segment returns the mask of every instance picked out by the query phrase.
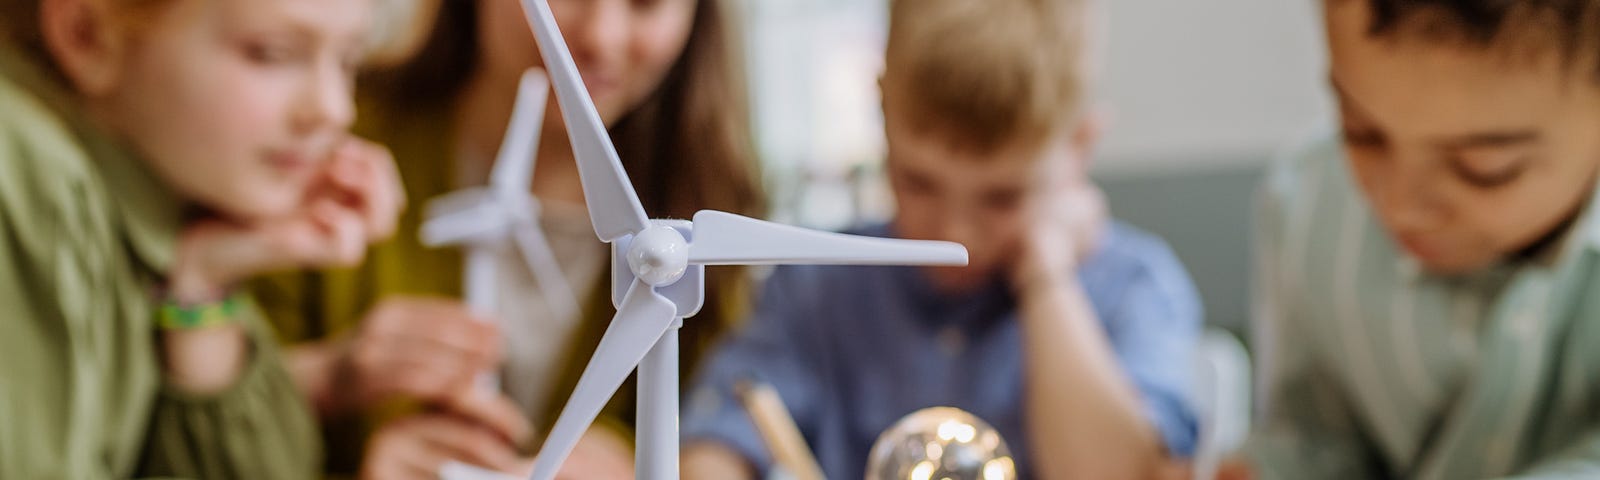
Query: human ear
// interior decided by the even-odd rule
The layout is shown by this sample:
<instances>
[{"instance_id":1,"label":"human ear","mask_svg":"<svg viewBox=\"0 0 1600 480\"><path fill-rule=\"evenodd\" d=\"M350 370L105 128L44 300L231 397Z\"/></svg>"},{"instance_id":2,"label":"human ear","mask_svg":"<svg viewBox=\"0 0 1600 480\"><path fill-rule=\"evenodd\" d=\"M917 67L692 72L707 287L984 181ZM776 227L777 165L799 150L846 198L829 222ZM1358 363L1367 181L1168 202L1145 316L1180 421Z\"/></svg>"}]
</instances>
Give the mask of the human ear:
<instances>
[{"instance_id":1,"label":"human ear","mask_svg":"<svg viewBox=\"0 0 1600 480\"><path fill-rule=\"evenodd\" d=\"M80 94L91 97L107 94L114 88L121 73L126 42L106 6L93 0L42 0L39 16L40 27L46 47L58 67Z\"/></svg>"}]
</instances>

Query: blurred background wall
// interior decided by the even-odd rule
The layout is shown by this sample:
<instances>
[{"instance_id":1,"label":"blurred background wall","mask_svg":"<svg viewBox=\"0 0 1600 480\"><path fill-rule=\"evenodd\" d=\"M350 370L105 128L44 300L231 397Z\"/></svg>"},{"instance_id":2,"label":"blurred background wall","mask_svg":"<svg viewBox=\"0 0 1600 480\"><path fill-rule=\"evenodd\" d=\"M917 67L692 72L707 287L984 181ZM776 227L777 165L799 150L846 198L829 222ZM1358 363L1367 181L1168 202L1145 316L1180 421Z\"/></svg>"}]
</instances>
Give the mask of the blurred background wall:
<instances>
[{"instance_id":1,"label":"blurred background wall","mask_svg":"<svg viewBox=\"0 0 1600 480\"><path fill-rule=\"evenodd\" d=\"M1237 332L1246 322L1251 200L1262 170L1275 151L1329 118L1320 24L1311 0L1147 0L1127 1L1103 0L1110 20L1105 71L1097 100L1113 120L1094 169L1117 217L1167 238L1189 269L1205 300L1208 322ZM758 0L745 3L752 102L758 141L779 219L818 227L841 228L885 218L892 208L877 168L884 152L876 80L880 70L886 11L886 0Z\"/></svg>"}]
</instances>

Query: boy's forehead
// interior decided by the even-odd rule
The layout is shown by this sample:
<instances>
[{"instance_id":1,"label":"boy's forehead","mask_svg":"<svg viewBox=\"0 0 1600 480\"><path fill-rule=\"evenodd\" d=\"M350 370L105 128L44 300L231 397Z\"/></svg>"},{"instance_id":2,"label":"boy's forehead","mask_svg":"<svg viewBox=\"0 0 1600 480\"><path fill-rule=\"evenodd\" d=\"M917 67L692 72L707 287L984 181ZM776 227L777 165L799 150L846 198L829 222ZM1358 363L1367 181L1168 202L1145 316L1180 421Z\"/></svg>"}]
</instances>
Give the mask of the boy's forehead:
<instances>
[{"instance_id":1,"label":"boy's forehead","mask_svg":"<svg viewBox=\"0 0 1600 480\"><path fill-rule=\"evenodd\" d=\"M1442 52L1432 55L1420 51L1417 55L1391 54L1372 50L1341 55L1330 63L1329 83L1343 109L1376 120L1430 127L1446 130L1483 130L1499 125L1521 125L1536 124L1547 118L1549 112L1572 100L1569 89L1562 88L1562 75L1557 69L1495 70L1484 61L1460 57L1448 60Z\"/></svg>"},{"instance_id":2,"label":"boy's forehead","mask_svg":"<svg viewBox=\"0 0 1600 480\"><path fill-rule=\"evenodd\" d=\"M1540 58L1508 59L1500 52L1451 43L1414 39L1399 39L1370 35L1365 0L1333 2L1342 6L1329 9L1330 84L1347 116L1355 115L1389 129L1412 131L1420 136L1443 136L1479 132L1523 130L1552 121L1555 112L1599 91L1593 78L1567 65L1553 54Z\"/></svg>"},{"instance_id":3,"label":"boy's forehead","mask_svg":"<svg viewBox=\"0 0 1600 480\"><path fill-rule=\"evenodd\" d=\"M996 148L988 149L973 148L960 141L958 133L939 128L916 129L906 128L891 132L888 141L889 161L899 167L928 172L936 172L955 181L972 184L985 183L1024 183L1066 163L1062 161L1067 153L1066 146L1059 142L1019 141L1005 143Z\"/></svg>"}]
</instances>

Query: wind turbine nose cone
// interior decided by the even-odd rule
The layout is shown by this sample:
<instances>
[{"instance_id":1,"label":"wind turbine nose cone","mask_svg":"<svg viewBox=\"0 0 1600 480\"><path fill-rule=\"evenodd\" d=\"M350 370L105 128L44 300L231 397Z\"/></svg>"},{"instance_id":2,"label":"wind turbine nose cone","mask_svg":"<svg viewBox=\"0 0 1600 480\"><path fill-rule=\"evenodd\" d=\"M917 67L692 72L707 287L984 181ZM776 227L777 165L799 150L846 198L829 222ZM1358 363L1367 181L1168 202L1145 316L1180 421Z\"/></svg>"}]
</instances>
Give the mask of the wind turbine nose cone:
<instances>
[{"instance_id":1,"label":"wind turbine nose cone","mask_svg":"<svg viewBox=\"0 0 1600 480\"><path fill-rule=\"evenodd\" d=\"M688 244L685 238L676 230L670 227L658 225L646 229L634 237L626 257L631 271L639 278L653 286L669 285L677 281L686 273L688 265Z\"/></svg>"}]
</instances>

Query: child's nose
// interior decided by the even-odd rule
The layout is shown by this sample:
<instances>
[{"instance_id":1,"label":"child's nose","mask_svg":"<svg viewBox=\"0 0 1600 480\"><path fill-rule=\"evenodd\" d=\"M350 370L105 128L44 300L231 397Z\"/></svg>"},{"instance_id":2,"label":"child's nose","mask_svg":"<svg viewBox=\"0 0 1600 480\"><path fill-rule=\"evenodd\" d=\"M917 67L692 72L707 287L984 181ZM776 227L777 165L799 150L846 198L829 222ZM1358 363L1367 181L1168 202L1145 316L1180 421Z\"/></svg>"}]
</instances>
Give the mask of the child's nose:
<instances>
[{"instance_id":1,"label":"child's nose","mask_svg":"<svg viewBox=\"0 0 1600 480\"><path fill-rule=\"evenodd\" d=\"M1385 215L1395 229L1406 231L1428 231L1437 229L1444 216L1440 200L1434 191L1432 186L1422 179L1414 176L1400 175L1395 181L1387 182L1381 195L1387 211Z\"/></svg>"},{"instance_id":2,"label":"child's nose","mask_svg":"<svg viewBox=\"0 0 1600 480\"><path fill-rule=\"evenodd\" d=\"M979 231L978 220L969 213L965 214L958 214L952 210L949 215L944 217L941 223L940 233L941 239L966 245L974 245Z\"/></svg>"},{"instance_id":3,"label":"child's nose","mask_svg":"<svg viewBox=\"0 0 1600 480\"><path fill-rule=\"evenodd\" d=\"M630 22L629 2L613 1L597 1L581 7L581 11L572 16L573 34L569 39L574 57L581 64L606 64L610 57L619 53L625 48L626 37L631 29Z\"/></svg>"},{"instance_id":4,"label":"child's nose","mask_svg":"<svg viewBox=\"0 0 1600 480\"><path fill-rule=\"evenodd\" d=\"M296 112L294 120L297 133L307 134L326 129L344 130L354 122L355 111L350 82L346 74L340 68L317 68L304 90Z\"/></svg>"}]
</instances>

